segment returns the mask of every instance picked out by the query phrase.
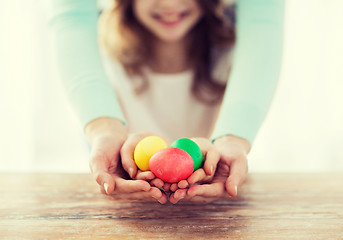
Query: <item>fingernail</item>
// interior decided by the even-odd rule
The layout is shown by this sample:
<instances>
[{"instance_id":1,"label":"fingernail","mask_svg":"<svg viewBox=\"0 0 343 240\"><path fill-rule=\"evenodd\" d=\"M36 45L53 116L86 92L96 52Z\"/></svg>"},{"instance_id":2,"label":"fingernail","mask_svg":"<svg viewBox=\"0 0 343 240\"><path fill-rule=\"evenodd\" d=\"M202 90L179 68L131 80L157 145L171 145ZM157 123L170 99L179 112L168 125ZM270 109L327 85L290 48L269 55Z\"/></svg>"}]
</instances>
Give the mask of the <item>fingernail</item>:
<instances>
[{"instance_id":1,"label":"fingernail","mask_svg":"<svg viewBox=\"0 0 343 240\"><path fill-rule=\"evenodd\" d=\"M109 188L108 183L104 183L104 188L106 193L108 194L108 186Z\"/></svg>"},{"instance_id":2,"label":"fingernail","mask_svg":"<svg viewBox=\"0 0 343 240\"><path fill-rule=\"evenodd\" d=\"M211 166L210 173L210 175L213 175L214 168L215 167Z\"/></svg>"},{"instance_id":3,"label":"fingernail","mask_svg":"<svg viewBox=\"0 0 343 240\"><path fill-rule=\"evenodd\" d=\"M238 194L238 190L236 184L235 187L236 194Z\"/></svg>"},{"instance_id":4,"label":"fingernail","mask_svg":"<svg viewBox=\"0 0 343 240\"><path fill-rule=\"evenodd\" d=\"M133 168L129 168L129 174L132 179L133 177Z\"/></svg>"}]
</instances>

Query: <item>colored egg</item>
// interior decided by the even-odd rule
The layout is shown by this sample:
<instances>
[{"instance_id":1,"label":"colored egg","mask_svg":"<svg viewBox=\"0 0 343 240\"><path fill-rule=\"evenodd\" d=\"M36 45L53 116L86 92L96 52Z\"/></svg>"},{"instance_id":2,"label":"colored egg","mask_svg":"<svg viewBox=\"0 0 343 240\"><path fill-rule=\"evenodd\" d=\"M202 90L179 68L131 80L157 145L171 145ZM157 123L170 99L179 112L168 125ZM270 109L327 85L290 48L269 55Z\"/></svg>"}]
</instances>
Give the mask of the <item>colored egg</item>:
<instances>
[{"instance_id":1,"label":"colored egg","mask_svg":"<svg viewBox=\"0 0 343 240\"><path fill-rule=\"evenodd\" d=\"M203 160L203 156L201 151L198 145L193 141L187 138L183 138L176 140L170 147L179 148L185 151L192 157L194 164L194 171L198 169L202 166Z\"/></svg>"},{"instance_id":2,"label":"colored egg","mask_svg":"<svg viewBox=\"0 0 343 240\"><path fill-rule=\"evenodd\" d=\"M150 170L149 167L149 161L151 157L152 156L157 152L160 150L168 147L167 143L161 138L156 136L148 136L141 140L136 146L134 152L134 160L138 168L143 171L147 171Z\"/></svg>"},{"instance_id":3,"label":"colored egg","mask_svg":"<svg viewBox=\"0 0 343 240\"><path fill-rule=\"evenodd\" d=\"M175 183L188 178L192 173L194 169L194 163L191 156L183 150L178 148L166 148L159 151L152 156L149 163L150 169L155 175L155 176L159 178L165 182L171 183Z\"/></svg>"}]
</instances>

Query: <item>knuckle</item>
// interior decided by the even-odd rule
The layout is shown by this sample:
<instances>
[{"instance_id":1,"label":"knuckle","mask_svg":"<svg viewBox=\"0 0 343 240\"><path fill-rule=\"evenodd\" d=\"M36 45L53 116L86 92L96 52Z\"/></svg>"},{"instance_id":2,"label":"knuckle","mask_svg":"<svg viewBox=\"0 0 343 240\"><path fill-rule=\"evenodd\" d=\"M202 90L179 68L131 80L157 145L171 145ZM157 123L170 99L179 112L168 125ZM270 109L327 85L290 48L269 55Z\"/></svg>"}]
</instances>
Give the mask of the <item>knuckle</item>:
<instances>
[{"instance_id":1,"label":"knuckle","mask_svg":"<svg viewBox=\"0 0 343 240\"><path fill-rule=\"evenodd\" d=\"M101 173L97 172L96 172L92 174L94 175L93 176L96 182L100 185L102 185L102 178Z\"/></svg>"}]
</instances>

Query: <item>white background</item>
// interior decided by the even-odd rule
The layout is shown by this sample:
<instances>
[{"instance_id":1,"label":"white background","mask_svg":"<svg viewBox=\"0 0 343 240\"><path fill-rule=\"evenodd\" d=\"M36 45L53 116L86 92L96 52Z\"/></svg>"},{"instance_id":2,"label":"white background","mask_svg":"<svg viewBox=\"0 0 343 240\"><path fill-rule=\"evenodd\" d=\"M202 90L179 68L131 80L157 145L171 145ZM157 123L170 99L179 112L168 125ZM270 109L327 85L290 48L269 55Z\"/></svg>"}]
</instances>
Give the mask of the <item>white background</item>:
<instances>
[{"instance_id":1,"label":"white background","mask_svg":"<svg viewBox=\"0 0 343 240\"><path fill-rule=\"evenodd\" d=\"M342 108L343 98L343 27L343 0L286 0L287 4L283 66L279 86L269 113L257 137L249 158L250 172L311 171L343 171L343 112ZM0 171L50 171L87 172L89 149L81 128L68 103L58 77L58 73L52 61L48 30L44 23L44 17L35 0L12 0L10 1L0 1Z\"/></svg>"}]
</instances>

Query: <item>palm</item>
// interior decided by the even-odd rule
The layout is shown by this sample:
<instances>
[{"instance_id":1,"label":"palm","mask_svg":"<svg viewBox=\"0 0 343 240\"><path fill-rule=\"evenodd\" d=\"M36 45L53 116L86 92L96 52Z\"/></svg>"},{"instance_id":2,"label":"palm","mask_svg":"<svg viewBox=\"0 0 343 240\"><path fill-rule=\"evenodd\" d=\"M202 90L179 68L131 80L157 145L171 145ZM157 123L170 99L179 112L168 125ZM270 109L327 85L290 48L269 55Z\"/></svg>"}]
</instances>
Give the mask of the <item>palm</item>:
<instances>
[{"instance_id":1,"label":"palm","mask_svg":"<svg viewBox=\"0 0 343 240\"><path fill-rule=\"evenodd\" d=\"M216 171L213 177L210 181L205 184L195 185L189 188L186 195L185 200L201 202L209 202L218 200L222 199L226 199L237 195L237 187L242 184L247 174L247 155L245 150L239 142L233 141L217 141L215 145L220 154L220 160L218 163Z\"/></svg>"},{"instance_id":2,"label":"palm","mask_svg":"<svg viewBox=\"0 0 343 240\"><path fill-rule=\"evenodd\" d=\"M129 176L123 168L121 162L119 160L115 159L114 160L110 160L108 164L108 171L112 176L116 176L127 180L131 178Z\"/></svg>"},{"instance_id":3,"label":"palm","mask_svg":"<svg viewBox=\"0 0 343 240\"><path fill-rule=\"evenodd\" d=\"M131 178L129 176L127 173L124 169L121 162L120 157L120 153L119 155L120 150L120 146L117 147L114 143L111 148L111 146L106 146L106 151L102 154L104 154L106 165L107 163L108 172L112 175L117 176L119 177L127 180Z\"/></svg>"},{"instance_id":4,"label":"palm","mask_svg":"<svg viewBox=\"0 0 343 240\"><path fill-rule=\"evenodd\" d=\"M230 167L225 161L221 160L218 164L216 173L215 174L213 178L211 183L221 183L225 184L226 181L229 176L230 171Z\"/></svg>"}]
</instances>

